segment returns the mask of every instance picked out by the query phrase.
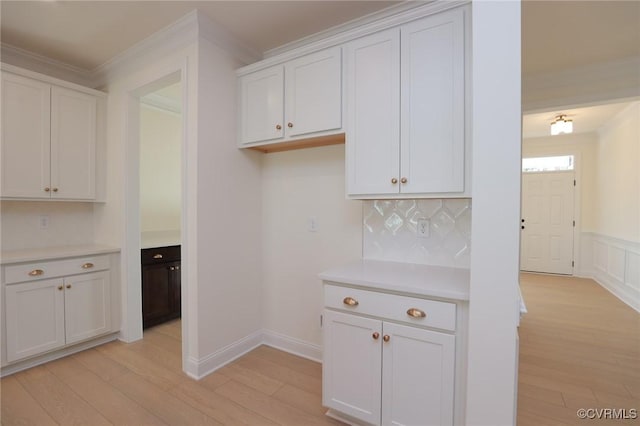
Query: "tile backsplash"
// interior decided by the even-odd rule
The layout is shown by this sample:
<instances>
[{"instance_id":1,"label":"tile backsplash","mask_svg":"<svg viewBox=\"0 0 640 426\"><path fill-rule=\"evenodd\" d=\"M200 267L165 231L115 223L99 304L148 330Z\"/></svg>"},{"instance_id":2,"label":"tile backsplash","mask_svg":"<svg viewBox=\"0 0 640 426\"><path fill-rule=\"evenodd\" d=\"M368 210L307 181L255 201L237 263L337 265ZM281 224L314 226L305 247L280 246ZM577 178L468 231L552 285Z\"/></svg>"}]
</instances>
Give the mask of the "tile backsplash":
<instances>
[{"instance_id":1,"label":"tile backsplash","mask_svg":"<svg viewBox=\"0 0 640 426\"><path fill-rule=\"evenodd\" d=\"M429 199L425 200L382 200L364 201L363 206L363 258L370 259L468 268L470 264L471 238L471 199ZM429 219L429 236L425 238L417 238L417 225L419 219Z\"/></svg>"}]
</instances>

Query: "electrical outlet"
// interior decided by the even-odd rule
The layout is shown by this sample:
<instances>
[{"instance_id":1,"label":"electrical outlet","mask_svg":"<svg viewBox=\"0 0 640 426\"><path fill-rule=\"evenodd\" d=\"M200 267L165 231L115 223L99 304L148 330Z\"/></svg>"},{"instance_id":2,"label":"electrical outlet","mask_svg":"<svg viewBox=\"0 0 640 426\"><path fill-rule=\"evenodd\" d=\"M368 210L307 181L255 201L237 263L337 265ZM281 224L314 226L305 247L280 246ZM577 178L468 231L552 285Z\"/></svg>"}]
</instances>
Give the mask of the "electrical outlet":
<instances>
[{"instance_id":1,"label":"electrical outlet","mask_svg":"<svg viewBox=\"0 0 640 426\"><path fill-rule=\"evenodd\" d=\"M430 234L430 221L427 219L419 219L417 222L417 237L420 238L428 238Z\"/></svg>"},{"instance_id":2,"label":"electrical outlet","mask_svg":"<svg viewBox=\"0 0 640 426\"><path fill-rule=\"evenodd\" d=\"M49 216L45 215L41 215L40 217L39 215L39 228L42 229L47 229L49 225Z\"/></svg>"},{"instance_id":3,"label":"electrical outlet","mask_svg":"<svg viewBox=\"0 0 640 426\"><path fill-rule=\"evenodd\" d=\"M314 216L313 216L308 219L308 226L307 228L309 232L317 232L318 228L318 221L316 217Z\"/></svg>"}]
</instances>

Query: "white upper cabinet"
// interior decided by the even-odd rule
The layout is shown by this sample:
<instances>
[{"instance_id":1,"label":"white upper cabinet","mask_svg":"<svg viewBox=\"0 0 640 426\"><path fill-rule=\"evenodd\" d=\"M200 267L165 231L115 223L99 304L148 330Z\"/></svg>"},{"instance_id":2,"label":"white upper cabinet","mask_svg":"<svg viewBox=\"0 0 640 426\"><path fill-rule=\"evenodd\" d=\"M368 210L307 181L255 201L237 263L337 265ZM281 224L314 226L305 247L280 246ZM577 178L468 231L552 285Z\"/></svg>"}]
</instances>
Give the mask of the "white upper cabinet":
<instances>
[{"instance_id":1,"label":"white upper cabinet","mask_svg":"<svg viewBox=\"0 0 640 426\"><path fill-rule=\"evenodd\" d=\"M44 189L50 186L50 97L51 89L50 85L38 81L7 73L2 73L2 86L1 95L2 103L1 150L2 196L36 198L45 196L49 199L49 193L45 193Z\"/></svg>"},{"instance_id":2,"label":"white upper cabinet","mask_svg":"<svg viewBox=\"0 0 640 426\"><path fill-rule=\"evenodd\" d=\"M90 94L3 71L2 76L2 130L1 149L2 181L0 195L4 198L38 199L93 200L96 196L96 178L97 108L98 98Z\"/></svg>"},{"instance_id":3,"label":"white upper cabinet","mask_svg":"<svg viewBox=\"0 0 640 426\"><path fill-rule=\"evenodd\" d=\"M400 139L399 129L400 111L400 70L399 66L400 54L400 31L396 28L352 41L345 48L347 129L346 151L347 175L347 185L349 194L396 194L398 190Z\"/></svg>"},{"instance_id":4,"label":"white upper cabinet","mask_svg":"<svg viewBox=\"0 0 640 426\"><path fill-rule=\"evenodd\" d=\"M247 144L284 138L284 131L282 125L284 118L284 75L282 66L276 66L244 76L240 80L241 106L241 138L243 144Z\"/></svg>"},{"instance_id":5,"label":"white upper cabinet","mask_svg":"<svg viewBox=\"0 0 640 426\"><path fill-rule=\"evenodd\" d=\"M342 87L341 48L338 47L307 55L285 63L239 76L240 106L240 147L246 147L339 133L342 127Z\"/></svg>"},{"instance_id":6,"label":"white upper cabinet","mask_svg":"<svg viewBox=\"0 0 640 426\"><path fill-rule=\"evenodd\" d=\"M428 197L454 197L469 196L467 148L465 134L465 9L459 8L426 17L392 29L355 40L345 47L345 57L347 96L347 159L347 193L353 198Z\"/></svg>"}]
</instances>

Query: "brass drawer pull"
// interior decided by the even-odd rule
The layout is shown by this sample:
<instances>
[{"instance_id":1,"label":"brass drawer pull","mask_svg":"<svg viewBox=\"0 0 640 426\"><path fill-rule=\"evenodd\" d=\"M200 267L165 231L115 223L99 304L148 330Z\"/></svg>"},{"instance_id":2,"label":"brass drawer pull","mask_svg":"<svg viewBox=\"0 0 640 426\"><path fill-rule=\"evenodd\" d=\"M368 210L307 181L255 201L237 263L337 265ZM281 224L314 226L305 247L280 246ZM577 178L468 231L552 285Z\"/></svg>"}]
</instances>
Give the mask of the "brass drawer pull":
<instances>
[{"instance_id":1,"label":"brass drawer pull","mask_svg":"<svg viewBox=\"0 0 640 426\"><path fill-rule=\"evenodd\" d=\"M36 269L31 271L27 274L30 276L39 276L44 274L44 271L41 269Z\"/></svg>"},{"instance_id":2,"label":"brass drawer pull","mask_svg":"<svg viewBox=\"0 0 640 426\"><path fill-rule=\"evenodd\" d=\"M158 254L153 255L153 259L162 259L163 257L163 255L158 253Z\"/></svg>"},{"instance_id":3,"label":"brass drawer pull","mask_svg":"<svg viewBox=\"0 0 640 426\"><path fill-rule=\"evenodd\" d=\"M351 306L356 306L360 303L357 300L351 297L347 297L343 299L343 303L346 305Z\"/></svg>"},{"instance_id":4,"label":"brass drawer pull","mask_svg":"<svg viewBox=\"0 0 640 426\"><path fill-rule=\"evenodd\" d=\"M82 269L89 269L94 267L94 264L89 262L86 263L82 265Z\"/></svg>"},{"instance_id":5,"label":"brass drawer pull","mask_svg":"<svg viewBox=\"0 0 640 426\"><path fill-rule=\"evenodd\" d=\"M426 313L423 311L419 309L415 308L409 308L406 313L410 316L414 318L424 318L426 317Z\"/></svg>"}]
</instances>

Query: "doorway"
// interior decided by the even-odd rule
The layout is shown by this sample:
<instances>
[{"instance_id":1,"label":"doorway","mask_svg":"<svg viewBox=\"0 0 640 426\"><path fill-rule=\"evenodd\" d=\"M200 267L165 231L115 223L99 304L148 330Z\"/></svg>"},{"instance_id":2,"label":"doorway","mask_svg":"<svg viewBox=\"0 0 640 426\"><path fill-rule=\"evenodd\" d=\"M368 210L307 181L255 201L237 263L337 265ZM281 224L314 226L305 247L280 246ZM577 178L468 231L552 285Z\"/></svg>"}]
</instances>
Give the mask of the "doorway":
<instances>
[{"instance_id":1,"label":"doorway","mask_svg":"<svg viewBox=\"0 0 640 426\"><path fill-rule=\"evenodd\" d=\"M139 109L140 137L139 173L140 181L140 227L142 310L143 328L147 331L154 327L180 339L181 295L181 264L182 182L182 162L181 155L183 130L182 103L182 83L178 81L170 83L140 97ZM144 338L150 335L145 331Z\"/></svg>"},{"instance_id":2,"label":"doorway","mask_svg":"<svg viewBox=\"0 0 640 426\"><path fill-rule=\"evenodd\" d=\"M575 227L574 200L575 177L572 167L571 170L553 171L523 171L522 177L521 266L521 271L569 275L573 275L574 231Z\"/></svg>"}]
</instances>

